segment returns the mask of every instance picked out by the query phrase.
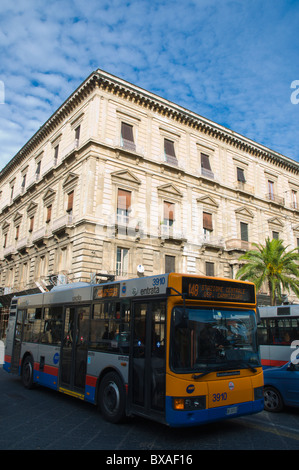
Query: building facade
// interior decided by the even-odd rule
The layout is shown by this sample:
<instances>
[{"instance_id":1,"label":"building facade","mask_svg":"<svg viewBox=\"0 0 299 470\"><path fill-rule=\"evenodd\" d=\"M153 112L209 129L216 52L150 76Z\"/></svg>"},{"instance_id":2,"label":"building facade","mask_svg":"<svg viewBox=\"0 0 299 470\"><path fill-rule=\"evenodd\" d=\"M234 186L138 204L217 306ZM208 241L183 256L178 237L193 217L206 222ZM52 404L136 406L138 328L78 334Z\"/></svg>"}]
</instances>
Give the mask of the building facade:
<instances>
[{"instance_id":1,"label":"building facade","mask_svg":"<svg viewBox=\"0 0 299 470\"><path fill-rule=\"evenodd\" d=\"M44 286L52 282L90 281L98 273L112 274L119 278L154 274L171 271L234 277L239 267L238 257L255 243L264 243L266 236L281 238L290 249L299 246L299 164L294 161L179 106L98 69L88 77L0 172L0 251L2 302L13 293Z\"/></svg>"}]
</instances>

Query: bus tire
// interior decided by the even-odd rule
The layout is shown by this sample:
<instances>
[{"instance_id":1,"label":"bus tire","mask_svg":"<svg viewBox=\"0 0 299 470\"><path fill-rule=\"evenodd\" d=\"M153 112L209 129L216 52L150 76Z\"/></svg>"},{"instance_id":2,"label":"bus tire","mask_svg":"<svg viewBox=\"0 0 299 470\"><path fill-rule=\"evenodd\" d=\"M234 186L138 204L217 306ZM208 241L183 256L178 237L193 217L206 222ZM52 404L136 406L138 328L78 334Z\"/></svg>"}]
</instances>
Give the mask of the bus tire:
<instances>
[{"instance_id":1,"label":"bus tire","mask_svg":"<svg viewBox=\"0 0 299 470\"><path fill-rule=\"evenodd\" d=\"M99 389L98 402L99 408L104 419L112 423L119 423L124 419L125 415L125 390L123 382L119 375L115 372L109 372L102 378L100 384Z\"/></svg>"},{"instance_id":2,"label":"bus tire","mask_svg":"<svg viewBox=\"0 0 299 470\"><path fill-rule=\"evenodd\" d=\"M277 389L271 386L265 386L264 389L264 408L266 411L273 412L280 412L283 408L284 404L281 395Z\"/></svg>"},{"instance_id":3,"label":"bus tire","mask_svg":"<svg viewBox=\"0 0 299 470\"><path fill-rule=\"evenodd\" d=\"M33 387L33 377L34 365L33 360L31 356L27 356L24 360L22 368L22 382L25 388L30 389L34 388Z\"/></svg>"}]
</instances>

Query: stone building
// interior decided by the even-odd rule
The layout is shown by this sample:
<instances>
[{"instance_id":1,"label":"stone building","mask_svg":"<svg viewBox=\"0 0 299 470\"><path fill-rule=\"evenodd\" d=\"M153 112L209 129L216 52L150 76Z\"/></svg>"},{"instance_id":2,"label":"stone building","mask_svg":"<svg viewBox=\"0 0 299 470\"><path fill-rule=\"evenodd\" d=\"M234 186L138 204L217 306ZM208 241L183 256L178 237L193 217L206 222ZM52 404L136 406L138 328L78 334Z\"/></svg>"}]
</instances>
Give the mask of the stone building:
<instances>
[{"instance_id":1,"label":"stone building","mask_svg":"<svg viewBox=\"0 0 299 470\"><path fill-rule=\"evenodd\" d=\"M98 69L88 77L0 172L0 254L2 295L0 302L5 306L12 293L46 286L54 282L90 281L98 273L105 273L124 278L172 271L234 277L239 266L238 257L255 242L264 242L266 236L281 238L291 248L297 247L299 238L299 164L292 160L175 104Z\"/></svg>"}]
</instances>

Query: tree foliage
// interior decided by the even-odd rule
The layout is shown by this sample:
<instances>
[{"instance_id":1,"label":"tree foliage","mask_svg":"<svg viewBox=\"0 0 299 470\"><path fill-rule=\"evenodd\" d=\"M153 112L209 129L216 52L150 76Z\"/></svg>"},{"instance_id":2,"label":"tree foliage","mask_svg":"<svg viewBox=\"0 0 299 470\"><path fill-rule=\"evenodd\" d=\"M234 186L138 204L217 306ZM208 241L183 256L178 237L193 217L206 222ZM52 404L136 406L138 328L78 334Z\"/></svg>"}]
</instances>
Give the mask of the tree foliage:
<instances>
[{"instance_id":1,"label":"tree foliage","mask_svg":"<svg viewBox=\"0 0 299 470\"><path fill-rule=\"evenodd\" d=\"M298 263L299 259L299 253L297 248L287 252L288 247L284 247L282 239L271 239L268 237L265 241L265 245L257 244L253 243L254 249L249 250L238 259L246 262L239 270L236 276L240 279L254 282L258 291L264 282L268 283L271 301L271 305L276 305L276 297L280 301L283 292L292 290L299 298L299 267Z\"/></svg>"}]
</instances>

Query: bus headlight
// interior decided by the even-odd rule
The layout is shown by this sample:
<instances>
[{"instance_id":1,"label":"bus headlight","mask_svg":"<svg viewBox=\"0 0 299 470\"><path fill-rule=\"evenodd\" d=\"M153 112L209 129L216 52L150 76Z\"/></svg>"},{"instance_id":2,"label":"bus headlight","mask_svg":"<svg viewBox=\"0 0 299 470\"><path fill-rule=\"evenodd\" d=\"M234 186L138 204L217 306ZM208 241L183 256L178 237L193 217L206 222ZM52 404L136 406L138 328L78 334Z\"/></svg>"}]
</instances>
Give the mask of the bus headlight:
<instances>
[{"instance_id":1,"label":"bus headlight","mask_svg":"<svg viewBox=\"0 0 299 470\"><path fill-rule=\"evenodd\" d=\"M263 386L259 387L254 388L254 400L258 400L263 398Z\"/></svg>"},{"instance_id":2,"label":"bus headlight","mask_svg":"<svg viewBox=\"0 0 299 470\"><path fill-rule=\"evenodd\" d=\"M183 411L198 410L205 409L206 407L206 397L204 396L197 396L193 397L177 397L173 398L173 409L176 410L185 410Z\"/></svg>"}]
</instances>

